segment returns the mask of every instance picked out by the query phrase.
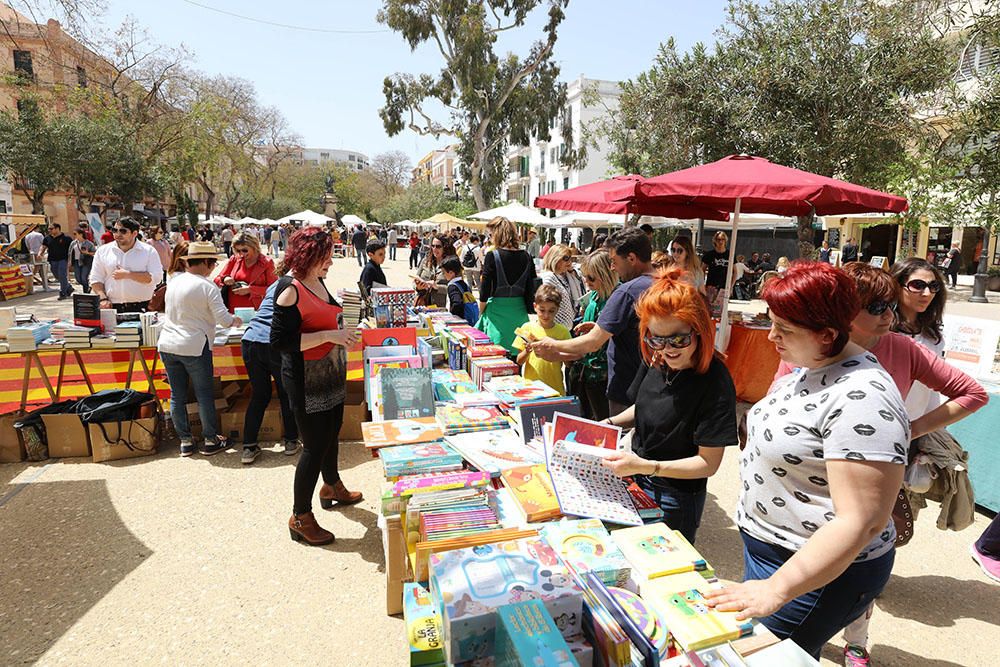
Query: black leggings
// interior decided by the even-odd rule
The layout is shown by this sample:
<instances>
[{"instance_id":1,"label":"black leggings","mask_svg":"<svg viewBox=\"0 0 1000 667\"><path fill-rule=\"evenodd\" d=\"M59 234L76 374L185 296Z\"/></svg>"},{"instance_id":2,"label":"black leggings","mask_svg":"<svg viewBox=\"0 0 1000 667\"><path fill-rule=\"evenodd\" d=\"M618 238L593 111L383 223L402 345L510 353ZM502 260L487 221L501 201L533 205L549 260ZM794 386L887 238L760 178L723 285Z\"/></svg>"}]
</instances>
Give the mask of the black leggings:
<instances>
[{"instance_id":1,"label":"black leggings","mask_svg":"<svg viewBox=\"0 0 1000 667\"><path fill-rule=\"evenodd\" d=\"M293 410L303 448L296 469L294 480L294 498L293 511L297 514L312 512L312 496L321 473L325 483L333 485L340 480L338 468L339 434L342 425L345 405L341 403L332 409L317 413L308 413L298 408Z\"/></svg>"}]
</instances>

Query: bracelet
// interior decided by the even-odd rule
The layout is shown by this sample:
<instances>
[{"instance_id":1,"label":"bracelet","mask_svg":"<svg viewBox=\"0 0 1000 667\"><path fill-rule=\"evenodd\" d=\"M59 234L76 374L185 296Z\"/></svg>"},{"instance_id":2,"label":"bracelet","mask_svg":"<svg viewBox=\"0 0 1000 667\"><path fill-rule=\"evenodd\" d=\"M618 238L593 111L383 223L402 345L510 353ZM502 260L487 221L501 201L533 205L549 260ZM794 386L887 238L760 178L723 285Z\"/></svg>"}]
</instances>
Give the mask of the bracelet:
<instances>
[{"instance_id":1,"label":"bracelet","mask_svg":"<svg viewBox=\"0 0 1000 667\"><path fill-rule=\"evenodd\" d=\"M658 477L660 473L660 468L661 462L657 461L654 461L654 470L651 476L654 477Z\"/></svg>"}]
</instances>

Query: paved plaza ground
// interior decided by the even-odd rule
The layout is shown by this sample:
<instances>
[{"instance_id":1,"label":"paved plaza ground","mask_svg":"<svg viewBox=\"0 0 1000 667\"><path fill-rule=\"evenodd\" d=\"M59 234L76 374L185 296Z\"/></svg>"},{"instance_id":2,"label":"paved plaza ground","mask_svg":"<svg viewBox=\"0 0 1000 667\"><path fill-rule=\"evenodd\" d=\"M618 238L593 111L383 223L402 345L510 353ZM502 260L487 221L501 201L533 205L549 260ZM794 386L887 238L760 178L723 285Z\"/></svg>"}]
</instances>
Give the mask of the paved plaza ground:
<instances>
[{"instance_id":1,"label":"paved plaza ground","mask_svg":"<svg viewBox=\"0 0 1000 667\"><path fill-rule=\"evenodd\" d=\"M0 664L131 665L408 665L402 619L385 616L384 560L376 519L381 466L356 442L341 445L341 470L348 487L364 491L366 500L351 508L316 512L320 523L338 536L334 545L313 549L291 541L286 530L295 460L271 448L252 466L241 466L237 449L209 458L179 459L176 443L167 444L155 457L99 464L66 460L0 466ZM960 534L935 529L936 505L921 513L912 542L898 553L894 572L871 625L874 665L996 666L1000 633L1000 586L990 582L970 559L968 548L988 522L984 516ZM743 550L732 518L739 489L737 457L730 453L709 485L709 497L697 546L724 579L741 579ZM70 306L51 292L22 299L14 304L42 316L67 315ZM960 288L948 311L1000 320L996 293L990 306L973 306L960 301L969 288ZM355 283L359 270L354 258L336 259L327 282L333 287ZM403 285L409 272L403 259L385 263L390 282ZM839 664L839 648L828 646L823 664Z\"/></svg>"}]
</instances>

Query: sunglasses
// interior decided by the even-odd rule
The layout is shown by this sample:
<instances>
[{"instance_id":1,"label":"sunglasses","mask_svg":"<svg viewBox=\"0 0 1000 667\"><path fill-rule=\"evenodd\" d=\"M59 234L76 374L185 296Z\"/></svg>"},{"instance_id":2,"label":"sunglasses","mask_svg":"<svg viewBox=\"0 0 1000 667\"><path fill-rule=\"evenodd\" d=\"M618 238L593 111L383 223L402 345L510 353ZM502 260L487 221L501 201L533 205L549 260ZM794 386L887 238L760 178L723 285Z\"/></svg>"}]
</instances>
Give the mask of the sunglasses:
<instances>
[{"instance_id":1,"label":"sunglasses","mask_svg":"<svg viewBox=\"0 0 1000 667\"><path fill-rule=\"evenodd\" d=\"M131 232L132 231L126 228L113 228L112 233L116 235L119 234L126 234Z\"/></svg>"},{"instance_id":2,"label":"sunglasses","mask_svg":"<svg viewBox=\"0 0 1000 667\"><path fill-rule=\"evenodd\" d=\"M693 338L693 332L689 332L667 336L660 336L646 335L643 339L644 343L652 350L662 350L669 346L674 349L684 349L691 345Z\"/></svg>"},{"instance_id":3,"label":"sunglasses","mask_svg":"<svg viewBox=\"0 0 1000 667\"><path fill-rule=\"evenodd\" d=\"M250 253L249 252L249 248L238 248L233 250L235 253L241 255Z\"/></svg>"},{"instance_id":4,"label":"sunglasses","mask_svg":"<svg viewBox=\"0 0 1000 667\"><path fill-rule=\"evenodd\" d=\"M897 305L896 301L874 301L865 308L866 312L873 316L880 316L888 310L895 312Z\"/></svg>"},{"instance_id":5,"label":"sunglasses","mask_svg":"<svg viewBox=\"0 0 1000 667\"><path fill-rule=\"evenodd\" d=\"M935 280L930 282L919 279L914 279L907 282L905 285L906 290L910 292L920 294L927 290L928 290L933 294L940 292L943 286L940 282Z\"/></svg>"}]
</instances>

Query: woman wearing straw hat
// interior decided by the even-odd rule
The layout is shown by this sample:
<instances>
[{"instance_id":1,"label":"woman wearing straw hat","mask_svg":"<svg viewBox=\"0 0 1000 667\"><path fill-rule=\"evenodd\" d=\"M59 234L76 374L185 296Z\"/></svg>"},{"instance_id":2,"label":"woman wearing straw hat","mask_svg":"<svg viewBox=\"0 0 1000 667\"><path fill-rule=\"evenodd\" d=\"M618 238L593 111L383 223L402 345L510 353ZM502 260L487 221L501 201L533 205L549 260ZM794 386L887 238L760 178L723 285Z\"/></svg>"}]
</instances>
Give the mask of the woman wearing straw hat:
<instances>
[{"instance_id":1,"label":"woman wearing straw hat","mask_svg":"<svg viewBox=\"0 0 1000 667\"><path fill-rule=\"evenodd\" d=\"M213 371L212 344L217 324L226 327L242 325L241 319L228 312L218 289L209 279L218 261L218 251L211 242L196 241L189 244L185 256L186 270L173 276L165 296L166 319L157 346L166 371L171 391L170 409L174 427L180 439L181 456L190 456L195 452L187 412L187 386L190 379L198 403L204 438L201 454L209 456L228 448L227 439L217 433L217 418L213 393Z\"/></svg>"}]
</instances>

